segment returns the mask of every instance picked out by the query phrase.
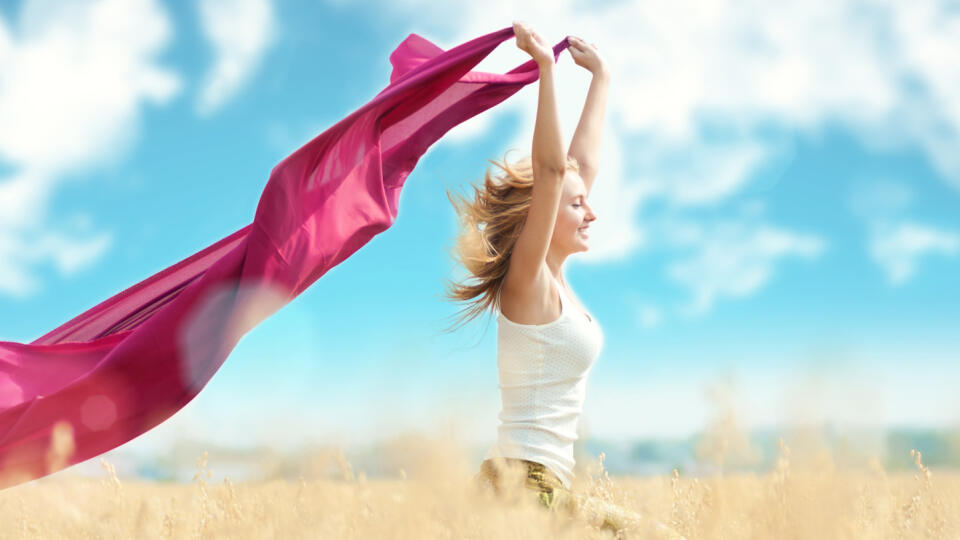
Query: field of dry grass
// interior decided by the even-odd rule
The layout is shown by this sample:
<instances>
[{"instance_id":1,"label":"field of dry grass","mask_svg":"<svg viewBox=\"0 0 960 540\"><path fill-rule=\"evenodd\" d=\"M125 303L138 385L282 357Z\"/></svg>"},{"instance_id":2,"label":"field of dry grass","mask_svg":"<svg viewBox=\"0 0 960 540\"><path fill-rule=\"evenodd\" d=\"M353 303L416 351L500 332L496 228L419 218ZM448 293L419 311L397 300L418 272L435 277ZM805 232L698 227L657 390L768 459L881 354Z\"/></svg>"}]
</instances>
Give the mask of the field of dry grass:
<instances>
[{"instance_id":1,"label":"field of dry grass","mask_svg":"<svg viewBox=\"0 0 960 540\"><path fill-rule=\"evenodd\" d=\"M197 458L197 472L191 484L147 482L117 478L109 461L100 460L106 474L104 479L85 478L67 470L39 480L0 491L0 538L505 538L615 538L613 533L593 527L589 518L572 519L549 513L525 492L502 501L475 490L471 480L479 465L450 448L442 451L425 451L392 479L368 479L341 455L336 457L340 472L336 478L311 475L294 480L236 483L215 473L217 467L204 456ZM603 468L603 456L577 477L574 490L629 508L673 528L689 539L960 538L960 473L927 469L919 452L913 454L915 468L909 473L887 473L875 461L857 469L840 469L825 454L812 459L796 459L784 443L776 467L762 474L730 473L696 478L675 474L656 477L611 477Z\"/></svg>"}]
</instances>

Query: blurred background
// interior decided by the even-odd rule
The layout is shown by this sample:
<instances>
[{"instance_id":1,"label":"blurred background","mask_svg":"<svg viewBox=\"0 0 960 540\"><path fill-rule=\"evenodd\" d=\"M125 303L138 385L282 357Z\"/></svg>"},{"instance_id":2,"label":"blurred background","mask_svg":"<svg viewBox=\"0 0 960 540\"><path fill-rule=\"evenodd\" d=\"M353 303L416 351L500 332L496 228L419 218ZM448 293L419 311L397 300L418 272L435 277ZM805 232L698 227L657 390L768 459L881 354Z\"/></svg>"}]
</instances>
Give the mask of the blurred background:
<instances>
[{"instance_id":1,"label":"blurred background","mask_svg":"<svg viewBox=\"0 0 960 540\"><path fill-rule=\"evenodd\" d=\"M446 49L524 19L552 44L571 34L595 43L612 73L602 165L590 198L597 215L588 250L567 259L569 284L604 329L605 346L589 381L577 453L585 461L604 452L610 473L639 474L770 467L780 437L853 464L876 458L889 467L912 467L909 448L920 448L931 468L960 463L960 308L960 9L954 2L790 2L567 1L513 2L198 0L0 1L0 340L30 342L92 306L250 223L273 165L377 94L390 81L389 53L412 32ZM335 449L372 476L394 474L402 464L382 457L426 437L454 436L479 462L497 435L496 325L480 319L452 334L442 332L460 307L442 299L446 280L464 277L449 255L458 222L444 190L468 193L495 159L516 158L530 150L538 86L532 83L507 101L454 129L429 150L405 184L397 223L245 336L200 396L160 426L106 455L121 475L188 480L202 451L209 450L212 471L238 477L299 474L297 456ZM575 128L591 77L564 52L555 73L565 141ZM476 69L505 72L528 59L510 39ZM98 475L101 467L91 459L71 469Z\"/></svg>"}]
</instances>

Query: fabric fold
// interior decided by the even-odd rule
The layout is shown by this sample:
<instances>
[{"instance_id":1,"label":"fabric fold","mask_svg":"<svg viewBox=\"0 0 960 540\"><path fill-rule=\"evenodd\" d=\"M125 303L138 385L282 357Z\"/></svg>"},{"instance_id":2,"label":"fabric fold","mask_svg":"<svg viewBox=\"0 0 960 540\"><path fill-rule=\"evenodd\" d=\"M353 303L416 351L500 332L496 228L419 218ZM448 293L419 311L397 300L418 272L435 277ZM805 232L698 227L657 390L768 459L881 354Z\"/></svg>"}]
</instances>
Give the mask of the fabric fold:
<instances>
[{"instance_id":1,"label":"fabric fold","mask_svg":"<svg viewBox=\"0 0 960 540\"><path fill-rule=\"evenodd\" d=\"M35 479L116 448L160 424L192 400L210 380L244 334L292 300L322 276L395 222L403 184L426 150L454 126L498 104L540 76L532 59L503 75L470 70L513 34L512 26L471 40L446 51L412 33L389 55L393 68L388 86L367 103L289 155L272 169L251 223L194 254L111 297L28 344L0 341L0 489ZM553 47L555 62L568 43L566 38Z\"/></svg>"}]
</instances>

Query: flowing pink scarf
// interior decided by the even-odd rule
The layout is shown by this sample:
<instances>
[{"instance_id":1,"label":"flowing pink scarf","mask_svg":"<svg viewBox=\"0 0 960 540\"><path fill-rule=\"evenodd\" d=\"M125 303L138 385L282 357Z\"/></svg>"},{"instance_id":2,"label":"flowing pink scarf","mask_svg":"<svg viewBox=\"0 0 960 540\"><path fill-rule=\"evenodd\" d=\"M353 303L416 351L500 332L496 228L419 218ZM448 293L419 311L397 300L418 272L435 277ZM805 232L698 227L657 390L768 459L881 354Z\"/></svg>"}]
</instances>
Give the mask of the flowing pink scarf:
<instances>
[{"instance_id":1,"label":"flowing pink scarf","mask_svg":"<svg viewBox=\"0 0 960 540\"><path fill-rule=\"evenodd\" d=\"M38 478L118 447L164 421L192 400L209 381L244 334L292 300L325 273L393 224L403 183L427 148L453 127L503 101L540 76L533 59L502 75L470 70L493 50L514 35L512 27L487 34L445 51L415 33L410 35L389 55L393 67L389 85L366 104L304 145L274 167L260 200L252 223L88 310L29 344L0 341L0 489ZM554 62L568 45L566 38L553 47Z\"/></svg>"}]
</instances>

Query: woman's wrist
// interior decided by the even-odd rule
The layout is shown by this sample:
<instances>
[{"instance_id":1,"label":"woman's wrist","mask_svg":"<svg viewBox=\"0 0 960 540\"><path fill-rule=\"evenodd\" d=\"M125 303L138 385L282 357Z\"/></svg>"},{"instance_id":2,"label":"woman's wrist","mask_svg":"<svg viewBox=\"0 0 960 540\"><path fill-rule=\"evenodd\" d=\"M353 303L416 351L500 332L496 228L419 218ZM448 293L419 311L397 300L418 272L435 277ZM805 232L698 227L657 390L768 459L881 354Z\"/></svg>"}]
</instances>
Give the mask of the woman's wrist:
<instances>
[{"instance_id":1,"label":"woman's wrist","mask_svg":"<svg viewBox=\"0 0 960 540\"><path fill-rule=\"evenodd\" d=\"M540 71L548 70L552 70L555 65L554 57L553 59L552 57L548 59L538 60L536 62Z\"/></svg>"},{"instance_id":2,"label":"woman's wrist","mask_svg":"<svg viewBox=\"0 0 960 540\"><path fill-rule=\"evenodd\" d=\"M609 71L605 63L593 69L592 72L594 78L601 79L605 81L609 81L610 75Z\"/></svg>"}]
</instances>

